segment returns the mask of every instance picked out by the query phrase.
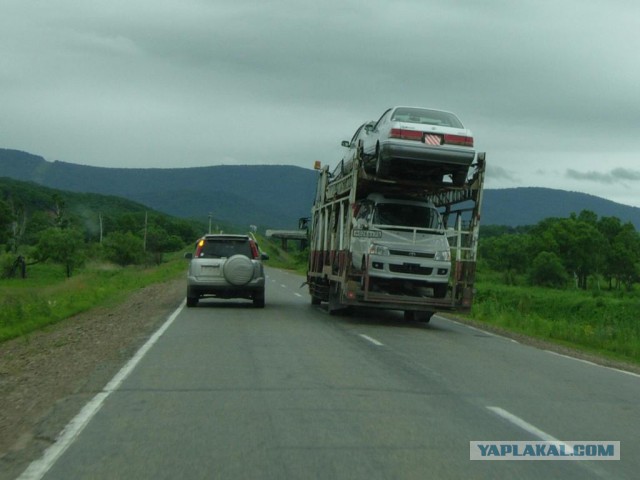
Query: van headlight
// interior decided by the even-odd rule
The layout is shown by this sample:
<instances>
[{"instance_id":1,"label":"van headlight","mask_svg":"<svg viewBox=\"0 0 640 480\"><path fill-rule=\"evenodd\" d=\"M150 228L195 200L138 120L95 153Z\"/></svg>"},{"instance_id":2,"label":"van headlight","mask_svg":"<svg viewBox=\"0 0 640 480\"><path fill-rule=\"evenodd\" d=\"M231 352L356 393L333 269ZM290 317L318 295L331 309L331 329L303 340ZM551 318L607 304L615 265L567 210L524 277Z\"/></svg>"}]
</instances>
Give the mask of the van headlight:
<instances>
[{"instance_id":1,"label":"van headlight","mask_svg":"<svg viewBox=\"0 0 640 480\"><path fill-rule=\"evenodd\" d=\"M443 251L437 251L435 254L434 260L439 261L451 261L451 255L450 250L447 250Z\"/></svg>"},{"instance_id":2,"label":"van headlight","mask_svg":"<svg viewBox=\"0 0 640 480\"><path fill-rule=\"evenodd\" d=\"M374 255L383 256L387 256L391 253L389 253L389 248L385 246L381 245L373 244L369 247L369 254Z\"/></svg>"}]
</instances>

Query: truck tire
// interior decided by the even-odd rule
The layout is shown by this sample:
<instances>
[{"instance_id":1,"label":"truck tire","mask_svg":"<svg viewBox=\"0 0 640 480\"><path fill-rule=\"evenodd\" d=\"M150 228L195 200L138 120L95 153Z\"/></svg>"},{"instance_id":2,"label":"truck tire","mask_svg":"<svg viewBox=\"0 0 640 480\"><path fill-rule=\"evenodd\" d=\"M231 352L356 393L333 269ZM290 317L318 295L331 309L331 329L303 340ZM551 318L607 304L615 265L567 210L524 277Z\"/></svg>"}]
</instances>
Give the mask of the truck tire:
<instances>
[{"instance_id":1,"label":"truck tire","mask_svg":"<svg viewBox=\"0 0 640 480\"><path fill-rule=\"evenodd\" d=\"M246 255L237 254L227 259L223 267L223 274L225 279L231 284L235 286L242 286L247 284L253 278L254 266L250 259Z\"/></svg>"},{"instance_id":2,"label":"truck tire","mask_svg":"<svg viewBox=\"0 0 640 480\"><path fill-rule=\"evenodd\" d=\"M404 320L410 322L414 322L429 323L431 319L435 312L427 311L404 311Z\"/></svg>"},{"instance_id":3,"label":"truck tire","mask_svg":"<svg viewBox=\"0 0 640 480\"><path fill-rule=\"evenodd\" d=\"M443 298L446 296L448 288L448 284L444 283L446 284L434 284L433 287L433 296L436 298Z\"/></svg>"}]
</instances>

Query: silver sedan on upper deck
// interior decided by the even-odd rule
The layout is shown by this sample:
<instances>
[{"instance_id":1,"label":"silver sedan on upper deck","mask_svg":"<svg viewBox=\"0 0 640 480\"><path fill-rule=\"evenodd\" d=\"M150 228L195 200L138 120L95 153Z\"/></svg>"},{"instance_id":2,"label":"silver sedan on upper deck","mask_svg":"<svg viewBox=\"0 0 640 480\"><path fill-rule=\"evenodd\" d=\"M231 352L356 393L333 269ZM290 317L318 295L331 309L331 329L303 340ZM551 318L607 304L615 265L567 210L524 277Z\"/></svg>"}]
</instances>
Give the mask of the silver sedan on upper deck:
<instances>
[{"instance_id":1,"label":"silver sedan on upper deck","mask_svg":"<svg viewBox=\"0 0 640 480\"><path fill-rule=\"evenodd\" d=\"M362 140L362 153L366 168L381 177L398 177L428 179L439 182L450 175L453 184L460 185L465 182L469 168L475 157L474 141L472 132L464 127L458 118L451 112L417 107L398 107L388 108L377 122L363 124L357 133L357 141Z\"/></svg>"}]
</instances>

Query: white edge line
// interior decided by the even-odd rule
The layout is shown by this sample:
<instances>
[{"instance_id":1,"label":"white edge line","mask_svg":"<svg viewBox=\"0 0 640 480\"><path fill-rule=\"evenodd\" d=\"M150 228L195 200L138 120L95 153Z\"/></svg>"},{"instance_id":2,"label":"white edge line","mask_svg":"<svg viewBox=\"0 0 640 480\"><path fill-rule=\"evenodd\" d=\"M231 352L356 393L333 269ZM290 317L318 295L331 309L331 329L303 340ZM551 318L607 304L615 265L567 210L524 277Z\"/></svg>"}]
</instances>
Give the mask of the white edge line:
<instances>
[{"instance_id":1,"label":"white edge line","mask_svg":"<svg viewBox=\"0 0 640 480\"><path fill-rule=\"evenodd\" d=\"M564 444L561 441L532 425L522 419L499 407L491 406L485 407L504 419L544 441L557 442L555 443Z\"/></svg>"},{"instance_id":2,"label":"white edge line","mask_svg":"<svg viewBox=\"0 0 640 480\"><path fill-rule=\"evenodd\" d=\"M181 304L165 322L121 369L104 388L102 392L95 395L69 423L63 429L54 443L46 449L42 457L31 463L27 469L16 480L38 480L42 478L76 439L102 406L110 394L114 392L129 375L148 351L171 325L185 306L186 299Z\"/></svg>"},{"instance_id":3,"label":"white edge line","mask_svg":"<svg viewBox=\"0 0 640 480\"><path fill-rule=\"evenodd\" d=\"M514 343L520 343L513 339L484 330L464 323L459 322L450 318L442 317L446 320L451 322L459 326L470 329L477 332L491 337L498 338L510 341Z\"/></svg>"},{"instance_id":4,"label":"white edge line","mask_svg":"<svg viewBox=\"0 0 640 480\"><path fill-rule=\"evenodd\" d=\"M302 295L296 292L294 292L294 295L298 297L302 298Z\"/></svg>"},{"instance_id":5,"label":"white edge line","mask_svg":"<svg viewBox=\"0 0 640 480\"><path fill-rule=\"evenodd\" d=\"M569 359L589 365L598 367L610 370L640 378L640 374L635 373L616 368L598 364L590 361L562 354L549 350L545 350L545 352L564 358Z\"/></svg>"},{"instance_id":6,"label":"white edge line","mask_svg":"<svg viewBox=\"0 0 640 480\"><path fill-rule=\"evenodd\" d=\"M545 432L530 424L522 419L499 407L493 406L486 406L487 409L504 419L544 441L551 442L559 446L563 446L567 451L571 451L573 447L565 442L561 441ZM605 476L605 472L600 472L587 463L583 463L584 467L593 472L600 478L609 478L609 474Z\"/></svg>"},{"instance_id":7,"label":"white edge line","mask_svg":"<svg viewBox=\"0 0 640 480\"><path fill-rule=\"evenodd\" d=\"M369 342L377 346L383 346L383 344L375 339L364 334L359 334L359 336L360 336Z\"/></svg>"}]
</instances>

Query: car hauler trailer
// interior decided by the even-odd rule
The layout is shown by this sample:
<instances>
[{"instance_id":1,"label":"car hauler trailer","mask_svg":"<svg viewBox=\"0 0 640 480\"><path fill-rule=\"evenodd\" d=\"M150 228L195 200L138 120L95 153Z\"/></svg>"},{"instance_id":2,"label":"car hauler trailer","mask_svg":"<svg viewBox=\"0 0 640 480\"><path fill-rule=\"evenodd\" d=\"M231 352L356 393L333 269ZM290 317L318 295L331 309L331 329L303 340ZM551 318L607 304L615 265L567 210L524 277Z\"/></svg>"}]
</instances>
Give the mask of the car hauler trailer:
<instances>
[{"instance_id":1,"label":"car hauler trailer","mask_svg":"<svg viewBox=\"0 0 640 480\"><path fill-rule=\"evenodd\" d=\"M340 164L332 173L327 166L320 170L310 224L309 239L310 250L307 281L313 305L328 302L328 311L332 314L351 307L362 307L404 311L406 319L428 321L436 311L469 312L473 298L477 248L485 169L485 153L477 153L464 185L407 178L381 177L365 172L361 155L356 157L351 165Z\"/></svg>"}]
</instances>

